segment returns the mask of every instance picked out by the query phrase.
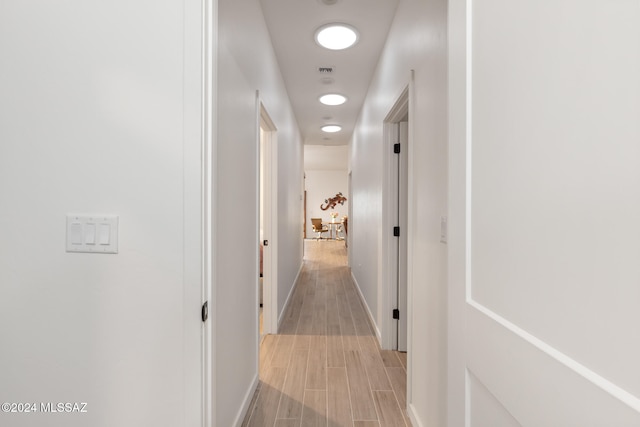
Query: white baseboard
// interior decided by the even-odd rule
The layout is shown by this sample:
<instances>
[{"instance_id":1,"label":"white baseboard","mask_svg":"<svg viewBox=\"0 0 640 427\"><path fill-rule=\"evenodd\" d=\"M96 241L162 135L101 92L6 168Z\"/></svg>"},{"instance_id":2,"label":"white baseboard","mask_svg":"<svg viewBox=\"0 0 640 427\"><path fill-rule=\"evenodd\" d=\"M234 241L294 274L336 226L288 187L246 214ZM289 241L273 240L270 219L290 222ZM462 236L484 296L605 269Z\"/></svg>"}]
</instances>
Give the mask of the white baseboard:
<instances>
[{"instance_id":1,"label":"white baseboard","mask_svg":"<svg viewBox=\"0 0 640 427\"><path fill-rule=\"evenodd\" d=\"M300 266L291 288L284 305L281 311L278 315L278 330L280 329L281 325L282 322L284 318L284 314L289 305L294 291L297 286L299 277L300 277L304 264L305 263L301 262Z\"/></svg>"},{"instance_id":2,"label":"white baseboard","mask_svg":"<svg viewBox=\"0 0 640 427\"><path fill-rule=\"evenodd\" d=\"M413 404L409 404L407 409L408 415L413 427L424 427L424 425L417 416L416 413L415 408Z\"/></svg>"},{"instance_id":3,"label":"white baseboard","mask_svg":"<svg viewBox=\"0 0 640 427\"><path fill-rule=\"evenodd\" d=\"M381 344L381 332L373 315L366 301L359 285L351 270L351 277L355 285L358 292L359 297L372 325L373 325L374 331L379 344Z\"/></svg>"},{"instance_id":4,"label":"white baseboard","mask_svg":"<svg viewBox=\"0 0 640 427\"><path fill-rule=\"evenodd\" d=\"M244 398L243 403L237 416L233 424L234 427L241 427L242 424L246 416L248 411L259 382L259 374L256 374L249 388L246 393Z\"/></svg>"}]
</instances>

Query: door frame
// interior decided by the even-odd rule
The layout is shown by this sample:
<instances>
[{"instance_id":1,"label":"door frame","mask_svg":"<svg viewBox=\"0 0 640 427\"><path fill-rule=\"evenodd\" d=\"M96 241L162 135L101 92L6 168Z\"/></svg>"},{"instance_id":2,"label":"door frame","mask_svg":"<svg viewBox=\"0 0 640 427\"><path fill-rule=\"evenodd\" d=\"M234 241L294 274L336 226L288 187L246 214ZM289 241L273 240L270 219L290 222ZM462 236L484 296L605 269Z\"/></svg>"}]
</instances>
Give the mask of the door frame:
<instances>
[{"instance_id":1,"label":"door frame","mask_svg":"<svg viewBox=\"0 0 640 427\"><path fill-rule=\"evenodd\" d=\"M194 9L202 23L201 38L202 48L199 56L202 75L200 95L202 104L201 127L201 144L200 148L201 162L201 203L200 208L202 233L201 249L202 263L201 304L208 303L208 321L204 322L200 321L201 345L201 410L201 426L212 426L216 417L216 373L213 360L216 350L214 323L216 316L216 306L215 259L215 217L217 196L215 174L217 138L217 64L218 38L216 30L218 26L218 0L202 0L199 10ZM188 312L194 308L189 307Z\"/></svg>"},{"instance_id":2,"label":"door frame","mask_svg":"<svg viewBox=\"0 0 640 427\"><path fill-rule=\"evenodd\" d=\"M401 232L406 236L407 251L406 274L406 288L407 301L411 300L412 243L413 217L411 207L413 203L412 179L413 173L412 159L413 133L411 126L411 118L413 99L413 69L410 73L409 83L405 86L384 120L383 127L384 136L383 153L382 218L382 258L380 278L381 282L379 288L381 296L379 306L382 311L380 334L380 344L383 349L394 349L397 337L396 321L392 317L393 309L398 306L398 291L396 286L397 262L397 238L393 236L392 230L396 224L397 192L393 187L397 181L397 170L394 164L397 160L393 151L393 144L397 141L398 123L409 118L408 139L406 150L408 158L407 165L407 195L406 212L407 224ZM405 313L399 313L407 319L407 352L410 353L411 339L411 306L407 303Z\"/></svg>"},{"instance_id":3,"label":"door frame","mask_svg":"<svg viewBox=\"0 0 640 427\"><path fill-rule=\"evenodd\" d=\"M263 335L270 334L276 334L278 329L278 314L277 310L278 292L277 286L278 270L278 226L277 222L278 214L277 191L278 185L277 174L278 170L277 129L261 100L259 91L256 92L257 135L256 139L257 147L259 153L256 166L258 171L256 184L257 192L258 221L255 235L259 235L261 220L263 224L263 239L268 240L269 245L263 248ZM264 180L263 184L264 210L264 218L260 219L260 200L261 160L264 153ZM261 139L261 132L264 136L264 144L266 148L263 154ZM259 266L260 256L258 247L256 261ZM258 290L259 282L258 276L256 286L256 291Z\"/></svg>"}]
</instances>

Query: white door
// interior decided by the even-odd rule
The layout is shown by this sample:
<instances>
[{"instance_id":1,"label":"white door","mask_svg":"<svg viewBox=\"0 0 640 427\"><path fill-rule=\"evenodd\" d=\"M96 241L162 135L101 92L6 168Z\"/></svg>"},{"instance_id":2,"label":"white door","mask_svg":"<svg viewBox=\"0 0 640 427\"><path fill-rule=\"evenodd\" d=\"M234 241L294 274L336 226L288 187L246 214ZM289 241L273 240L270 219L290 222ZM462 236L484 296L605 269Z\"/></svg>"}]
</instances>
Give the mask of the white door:
<instances>
[{"instance_id":1,"label":"white door","mask_svg":"<svg viewBox=\"0 0 640 427\"><path fill-rule=\"evenodd\" d=\"M258 98L258 103L260 115L259 120L259 148L260 152L259 169L259 192L260 196L259 209L259 234L258 239L261 249L260 260L262 267L262 273L259 279L258 289L262 318L260 322L260 336L267 334L277 334L277 286L273 286L277 281L277 205L274 201L277 195L277 132L275 126Z\"/></svg>"},{"instance_id":2,"label":"white door","mask_svg":"<svg viewBox=\"0 0 640 427\"><path fill-rule=\"evenodd\" d=\"M407 240L409 233L407 217L408 198L408 125L406 114L399 122L389 124L389 136L391 157L389 172L390 181L388 202L389 221L390 225L386 232L389 236L387 250L389 261L385 266L388 270L387 275L390 285L390 302L392 309L389 314L391 320L390 341L389 348L403 352L407 352Z\"/></svg>"},{"instance_id":3,"label":"white door","mask_svg":"<svg viewBox=\"0 0 640 427\"><path fill-rule=\"evenodd\" d=\"M408 129L410 84L403 92L394 105L385 119L384 125L385 151L383 157L385 174L383 180L383 211L382 258L386 261L381 265L382 289L384 296L381 308L385 314L381 326L381 346L386 349L407 351L407 329L408 312L407 308L408 270L408 242L411 232L408 221L409 143L409 133Z\"/></svg>"},{"instance_id":4,"label":"white door","mask_svg":"<svg viewBox=\"0 0 640 427\"><path fill-rule=\"evenodd\" d=\"M450 166L449 259L449 426L616 427L640 426L640 341L637 336L640 319L640 4L638 0L552 0L518 1L494 0L452 0L449 4Z\"/></svg>"},{"instance_id":5,"label":"white door","mask_svg":"<svg viewBox=\"0 0 640 427\"><path fill-rule=\"evenodd\" d=\"M396 344L395 349L403 352L407 352L407 247L408 225L407 217L408 195L408 121L403 121L397 124L398 138L400 148L397 154L397 213L396 222L399 226L400 231L397 237L397 267L396 276L398 319L396 319Z\"/></svg>"}]
</instances>

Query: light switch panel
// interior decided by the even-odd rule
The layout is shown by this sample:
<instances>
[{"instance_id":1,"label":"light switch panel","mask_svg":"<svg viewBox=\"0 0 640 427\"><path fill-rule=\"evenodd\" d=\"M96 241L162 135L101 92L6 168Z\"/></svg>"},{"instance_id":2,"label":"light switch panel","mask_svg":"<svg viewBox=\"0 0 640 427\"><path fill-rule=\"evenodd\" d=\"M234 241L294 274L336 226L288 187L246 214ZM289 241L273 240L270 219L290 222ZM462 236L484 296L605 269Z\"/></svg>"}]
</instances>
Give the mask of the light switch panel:
<instances>
[{"instance_id":1,"label":"light switch panel","mask_svg":"<svg viewBox=\"0 0 640 427\"><path fill-rule=\"evenodd\" d=\"M68 252L114 254L118 253L118 216L112 215L77 215L69 214L67 217L67 227L66 250Z\"/></svg>"}]
</instances>

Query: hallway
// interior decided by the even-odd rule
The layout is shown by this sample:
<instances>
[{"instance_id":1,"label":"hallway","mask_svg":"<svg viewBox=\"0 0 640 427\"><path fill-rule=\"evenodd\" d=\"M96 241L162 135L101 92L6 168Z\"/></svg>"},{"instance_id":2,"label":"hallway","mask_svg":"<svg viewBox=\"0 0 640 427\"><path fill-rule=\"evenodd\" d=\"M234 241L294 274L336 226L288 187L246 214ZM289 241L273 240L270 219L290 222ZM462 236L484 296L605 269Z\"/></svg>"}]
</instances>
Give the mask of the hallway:
<instances>
[{"instance_id":1,"label":"hallway","mask_svg":"<svg viewBox=\"0 0 640 427\"><path fill-rule=\"evenodd\" d=\"M279 335L266 335L260 349L260 383L243 424L245 426L292 427L296 426L353 427L410 427L411 423L405 415L406 399L406 353L380 350L378 344L347 267L344 242L306 240L304 265L286 313Z\"/></svg>"}]
</instances>

